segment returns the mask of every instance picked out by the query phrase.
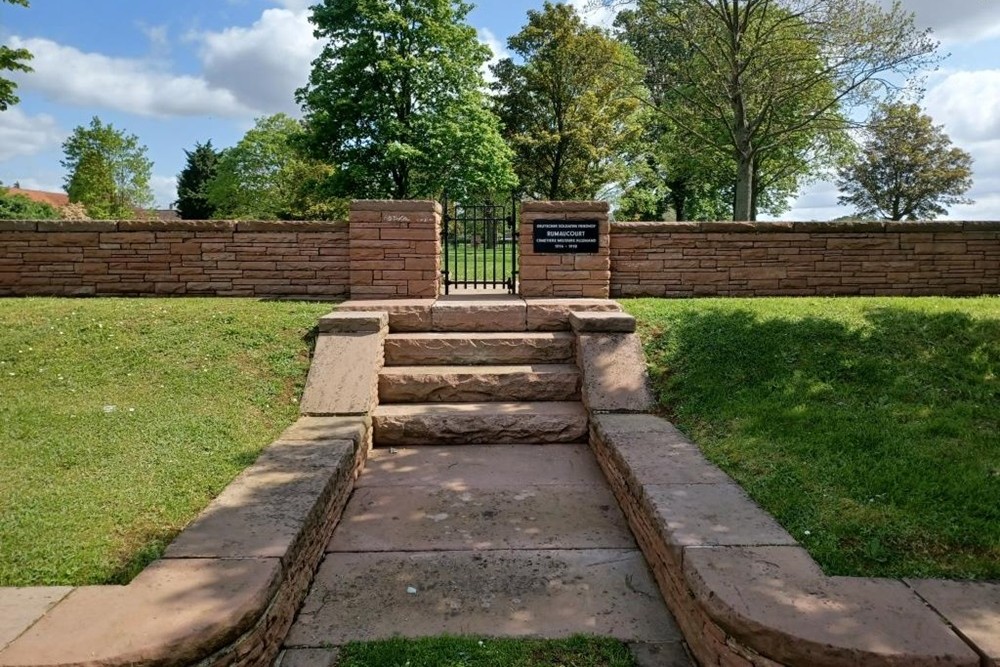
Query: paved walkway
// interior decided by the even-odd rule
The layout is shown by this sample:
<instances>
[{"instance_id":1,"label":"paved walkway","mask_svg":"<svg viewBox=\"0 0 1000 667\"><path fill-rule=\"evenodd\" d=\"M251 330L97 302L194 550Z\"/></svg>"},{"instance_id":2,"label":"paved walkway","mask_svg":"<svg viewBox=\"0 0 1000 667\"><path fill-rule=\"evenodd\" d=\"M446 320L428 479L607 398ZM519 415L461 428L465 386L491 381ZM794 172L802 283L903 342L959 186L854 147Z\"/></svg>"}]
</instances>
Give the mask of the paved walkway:
<instances>
[{"instance_id":1,"label":"paved walkway","mask_svg":"<svg viewBox=\"0 0 1000 667\"><path fill-rule=\"evenodd\" d=\"M611 636L632 643L648 665L689 665L679 633L590 451L585 445L429 447L375 450L330 544L313 586L285 643L290 650L284 664L327 664L331 652L314 650L353 641L398 636L414 637L447 634L558 637L581 633Z\"/></svg>"}]
</instances>

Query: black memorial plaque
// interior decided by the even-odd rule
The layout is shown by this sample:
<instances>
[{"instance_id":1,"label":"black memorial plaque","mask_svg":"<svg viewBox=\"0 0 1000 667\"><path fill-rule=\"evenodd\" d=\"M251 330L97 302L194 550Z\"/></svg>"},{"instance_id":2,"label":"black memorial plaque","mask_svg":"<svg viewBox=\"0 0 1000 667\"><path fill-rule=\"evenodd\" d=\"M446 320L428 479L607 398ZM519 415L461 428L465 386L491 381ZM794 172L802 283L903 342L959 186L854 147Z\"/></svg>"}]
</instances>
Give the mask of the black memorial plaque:
<instances>
[{"instance_id":1,"label":"black memorial plaque","mask_svg":"<svg viewBox=\"0 0 1000 667\"><path fill-rule=\"evenodd\" d=\"M597 254L600 249L598 220L538 220L533 223L533 246L535 254Z\"/></svg>"}]
</instances>

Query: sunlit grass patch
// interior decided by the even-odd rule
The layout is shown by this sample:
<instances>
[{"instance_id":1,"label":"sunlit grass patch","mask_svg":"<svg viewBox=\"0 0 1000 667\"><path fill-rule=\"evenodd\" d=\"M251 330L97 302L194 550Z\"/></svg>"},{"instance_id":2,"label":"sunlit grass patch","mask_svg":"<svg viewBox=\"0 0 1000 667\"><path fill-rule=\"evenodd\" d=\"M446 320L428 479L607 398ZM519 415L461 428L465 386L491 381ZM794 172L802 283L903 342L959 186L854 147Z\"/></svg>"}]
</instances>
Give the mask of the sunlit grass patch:
<instances>
[{"instance_id":1,"label":"sunlit grass patch","mask_svg":"<svg viewBox=\"0 0 1000 667\"><path fill-rule=\"evenodd\" d=\"M310 332L331 305L312 303L267 303L250 300L198 299L1 299L0 308L0 586L120 583L128 580L162 552L163 546L297 416L297 403L309 363Z\"/></svg>"}]
</instances>

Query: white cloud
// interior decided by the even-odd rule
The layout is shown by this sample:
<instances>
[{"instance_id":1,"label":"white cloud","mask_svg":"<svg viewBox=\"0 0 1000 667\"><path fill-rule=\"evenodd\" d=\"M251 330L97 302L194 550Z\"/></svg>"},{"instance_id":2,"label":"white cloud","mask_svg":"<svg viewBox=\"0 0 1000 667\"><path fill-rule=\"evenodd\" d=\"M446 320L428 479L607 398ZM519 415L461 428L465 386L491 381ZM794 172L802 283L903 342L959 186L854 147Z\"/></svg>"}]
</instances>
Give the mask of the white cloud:
<instances>
[{"instance_id":1,"label":"white cloud","mask_svg":"<svg viewBox=\"0 0 1000 667\"><path fill-rule=\"evenodd\" d=\"M46 115L29 116L15 106L0 114L0 162L19 157L29 157L60 145L66 135L53 117Z\"/></svg>"},{"instance_id":2,"label":"white cloud","mask_svg":"<svg viewBox=\"0 0 1000 667\"><path fill-rule=\"evenodd\" d=\"M569 4L576 8L577 10L587 23L605 28L609 28L613 25L614 19L617 13L617 8L606 7L597 5L591 0L570 0Z\"/></svg>"},{"instance_id":3,"label":"white cloud","mask_svg":"<svg viewBox=\"0 0 1000 667\"><path fill-rule=\"evenodd\" d=\"M58 103L82 106L95 106L153 117L216 115L230 117L250 116L251 110L239 102L230 91L215 87L198 77L177 75L165 72L145 61L111 57L95 53L89 53L42 38L22 39L14 36L10 44L15 48L27 48L34 54L33 73L19 76L19 83L26 90L39 91Z\"/></svg>"},{"instance_id":4,"label":"white cloud","mask_svg":"<svg viewBox=\"0 0 1000 667\"><path fill-rule=\"evenodd\" d=\"M497 64L500 60L510 57L510 53L506 48L505 43L500 39L490 30L486 28L480 28L478 31L479 40L489 48L493 54L491 58L483 67L483 75L487 82L493 82L495 78L492 72L491 67Z\"/></svg>"},{"instance_id":5,"label":"white cloud","mask_svg":"<svg viewBox=\"0 0 1000 667\"><path fill-rule=\"evenodd\" d=\"M200 55L203 65L205 78L210 85L228 90L242 105L264 113L286 112L296 114L298 110L293 91L307 83L312 61L320 54L323 45L312 36L313 28L308 19L308 13L304 7L307 3L292 0L281 3L289 8L265 10L258 21L248 27L231 27L218 32L204 32L191 34L189 38L201 44Z\"/></svg>"},{"instance_id":6,"label":"white cloud","mask_svg":"<svg viewBox=\"0 0 1000 667\"><path fill-rule=\"evenodd\" d=\"M64 192L62 183L57 183L50 181L41 180L31 177L26 178L21 178L16 181L22 189L32 190L36 190L44 192L60 193ZM11 185L13 182L7 184Z\"/></svg>"},{"instance_id":7,"label":"white cloud","mask_svg":"<svg viewBox=\"0 0 1000 667\"><path fill-rule=\"evenodd\" d=\"M1000 69L994 70L962 71L951 73L931 88L925 99L925 107L937 124L944 124L952 139L958 143L983 141L1000 135Z\"/></svg>"},{"instance_id":8,"label":"white cloud","mask_svg":"<svg viewBox=\"0 0 1000 667\"><path fill-rule=\"evenodd\" d=\"M177 180L175 176L163 176L154 174L150 181L150 185L153 191L156 204L158 208L169 208L173 202L177 200Z\"/></svg>"},{"instance_id":9,"label":"white cloud","mask_svg":"<svg viewBox=\"0 0 1000 667\"><path fill-rule=\"evenodd\" d=\"M984 39L1000 35L1000 3L992 0L904 0L904 9L915 13L918 26L922 28L933 28L936 37L946 42L959 40L966 41ZM891 0L880 0L883 6L891 6Z\"/></svg>"}]
</instances>

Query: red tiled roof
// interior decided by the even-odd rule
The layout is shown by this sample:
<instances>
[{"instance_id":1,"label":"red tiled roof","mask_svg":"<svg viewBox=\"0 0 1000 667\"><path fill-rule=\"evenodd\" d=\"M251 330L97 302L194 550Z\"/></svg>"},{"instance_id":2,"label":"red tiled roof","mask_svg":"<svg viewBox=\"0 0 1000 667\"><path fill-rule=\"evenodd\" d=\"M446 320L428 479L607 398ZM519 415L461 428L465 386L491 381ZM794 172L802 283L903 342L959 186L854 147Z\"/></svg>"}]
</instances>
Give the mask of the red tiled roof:
<instances>
[{"instance_id":1,"label":"red tiled roof","mask_svg":"<svg viewBox=\"0 0 1000 667\"><path fill-rule=\"evenodd\" d=\"M50 205L59 208L69 204L69 198L67 194L63 193L48 192L18 188L3 188L7 195L21 195L26 197L33 201Z\"/></svg>"}]
</instances>

